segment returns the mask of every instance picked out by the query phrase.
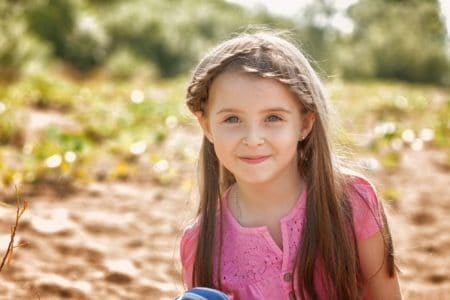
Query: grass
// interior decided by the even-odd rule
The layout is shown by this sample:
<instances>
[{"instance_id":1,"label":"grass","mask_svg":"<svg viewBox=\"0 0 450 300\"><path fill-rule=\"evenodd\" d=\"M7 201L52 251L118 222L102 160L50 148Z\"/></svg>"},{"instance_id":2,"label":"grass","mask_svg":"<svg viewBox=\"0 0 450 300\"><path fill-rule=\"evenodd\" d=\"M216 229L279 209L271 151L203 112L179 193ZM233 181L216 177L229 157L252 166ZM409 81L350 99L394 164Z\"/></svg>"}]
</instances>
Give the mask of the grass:
<instances>
[{"instance_id":1,"label":"grass","mask_svg":"<svg viewBox=\"0 0 450 300\"><path fill-rule=\"evenodd\" d=\"M0 187L10 187L16 184L35 183L44 180L63 179L68 182L99 180L128 180L138 178L155 181L160 184L169 184L179 179L179 168L172 162L183 160L192 162L191 155L184 155L189 144L165 145L173 133L182 127L189 128L194 121L184 104L184 94L187 81L186 77L163 81L136 80L120 82L101 80L92 80L81 82L72 81L63 77L44 73L26 78L12 84L0 87ZM338 139L358 152L366 152L372 155L384 169L392 170L396 168L404 150L410 148L419 151L425 147L436 147L448 152L450 129L450 91L439 87L414 85L395 82L350 82L334 81L326 84L341 119L342 126L348 134L339 133ZM26 122L34 111L55 114L77 125L72 127L61 124L48 124L29 137L31 131Z\"/></svg>"},{"instance_id":2,"label":"grass","mask_svg":"<svg viewBox=\"0 0 450 300\"><path fill-rule=\"evenodd\" d=\"M22 183L33 183L46 178L64 178L70 181L104 179L124 179L132 177L140 156L148 156L150 161L151 152L162 151L159 147L167 138L171 131L190 122L187 111L183 104L184 88L184 80L175 79L170 81L150 83L129 82L121 83L106 81L74 82L61 77L57 78L42 73L41 77L34 76L9 85L0 87L0 146L0 186L10 186ZM56 114L77 124L74 129L58 124L50 124L36 132L35 136L26 140L26 136L31 132L26 123L33 111ZM105 164L97 175L91 173L99 159L105 159ZM160 176L167 177L162 171L149 176L159 180Z\"/></svg>"},{"instance_id":3,"label":"grass","mask_svg":"<svg viewBox=\"0 0 450 300\"><path fill-rule=\"evenodd\" d=\"M441 87L393 82L372 81L366 82L344 82L336 81L329 84L329 88L341 119L342 126L348 134L338 138L350 143L357 152L368 152L375 156L384 169L393 170L398 166L403 151L407 149L418 151L428 147L437 148L449 152L448 148L450 141L450 90Z\"/></svg>"}]
</instances>

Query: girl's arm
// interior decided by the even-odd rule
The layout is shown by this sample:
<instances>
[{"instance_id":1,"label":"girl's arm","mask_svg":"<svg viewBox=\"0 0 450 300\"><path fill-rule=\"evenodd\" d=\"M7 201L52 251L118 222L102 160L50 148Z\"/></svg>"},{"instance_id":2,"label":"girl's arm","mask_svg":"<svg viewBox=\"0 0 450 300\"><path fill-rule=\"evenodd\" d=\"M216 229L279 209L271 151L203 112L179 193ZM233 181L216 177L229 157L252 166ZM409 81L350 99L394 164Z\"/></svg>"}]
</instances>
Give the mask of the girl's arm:
<instances>
[{"instance_id":1,"label":"girl's arm","mask_svg":"<svg viewBox=\"0 0 450 300\"><path fill-rule=\"evenodd\" d=\"M362 240L358 240L357 244L359 257L362 271L366 281L365 293L372 299L376 300L381 299L385 300L396 299L402 299L397 275L394 268L394 276L390 277L388 273L387 262L387 255L381 231L380 231L367 239Z\"/></svg>"}]
</instances>

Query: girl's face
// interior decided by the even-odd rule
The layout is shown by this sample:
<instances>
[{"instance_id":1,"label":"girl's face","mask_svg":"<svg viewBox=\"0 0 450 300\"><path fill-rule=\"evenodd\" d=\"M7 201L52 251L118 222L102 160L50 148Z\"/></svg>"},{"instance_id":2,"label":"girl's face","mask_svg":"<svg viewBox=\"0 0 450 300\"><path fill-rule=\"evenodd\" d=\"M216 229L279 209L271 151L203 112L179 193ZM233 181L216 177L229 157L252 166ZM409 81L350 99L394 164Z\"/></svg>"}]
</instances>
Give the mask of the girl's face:
<instances>
[{"instance_id":1,"label":"girl's face","mask_svg":"<svg viewBox=\"0 0 450 300\"><path fill-rule=\"evenodd\" d=\"M283 84L273 79L268 79L240 72L226 72L216 77L211 86L205 115L197 115L206 137L214 144L214 148L219 160L235 177L237 181L251 183L265 183L288 176L298 176L297 161L297 143L310 132L315 118L313 113L301 114L300 104L292 92Z\"/></svg>"}]
</instances>

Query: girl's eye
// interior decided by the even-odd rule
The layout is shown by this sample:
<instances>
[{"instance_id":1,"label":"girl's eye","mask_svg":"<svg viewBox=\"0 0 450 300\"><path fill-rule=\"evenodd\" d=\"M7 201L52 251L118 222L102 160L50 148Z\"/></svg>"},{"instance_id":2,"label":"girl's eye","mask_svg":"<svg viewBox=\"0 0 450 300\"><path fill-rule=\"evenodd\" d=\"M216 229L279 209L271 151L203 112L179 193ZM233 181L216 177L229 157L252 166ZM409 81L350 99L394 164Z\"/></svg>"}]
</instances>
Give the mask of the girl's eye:
<instances>
[{"instance_id":1,"label":"girl's eye","mask_svg":"<svg viewBox=\"0 0 450 300\"><path fill-rule=\"evenodd\" d=\"M238 117L236 116L231 116L227 118L227 120L226 118L224 122L229 123L239 123L240 121Z\"/></svg>"},{"instance_id":2,"label":"girl's eye","mask_svg":"<svg viewBox=\"0 0 450 300\"><path fill-rule=\"evenodd\" d=\"M275 115L271 115L269 116L268 116L266 120L269 122L275 122L283 120L279 117Z\"/></svg>"}]
</instances>

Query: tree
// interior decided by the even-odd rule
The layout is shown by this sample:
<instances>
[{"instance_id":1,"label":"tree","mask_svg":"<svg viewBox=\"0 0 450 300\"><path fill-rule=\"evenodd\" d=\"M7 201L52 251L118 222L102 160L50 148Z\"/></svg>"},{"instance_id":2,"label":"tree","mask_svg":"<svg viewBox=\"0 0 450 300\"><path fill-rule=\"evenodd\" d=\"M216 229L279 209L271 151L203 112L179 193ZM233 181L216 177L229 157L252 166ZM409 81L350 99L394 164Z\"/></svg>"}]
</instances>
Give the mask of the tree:
<instances>
[{"instance_id":1,"label":"tree","mask_svg":"<svg viewBox=\"0 0 450 300\"><path fill-rule=\"evenodd\" d=\"M426 82L442 84L450 84L446 77L450 70L450 65L447 50L447 32L439 11L439 3L435 0L360 0L349 8L348 13L355 24L355 29L352 35L345 40L340 55L340 63L343 70L344 76L351 77L363 76L368 77L392 78L416 82Z\"/></svg>"},{"instance_id":2,"label":"tree","mask_svg":"<svg viewBox=\"0 0 450 300\"><path fill-rule=\"evenodd\" d=\"M23 13L25 6L21 1L0 1L0 81L10 81L18 78L23 68L31 61L37 59L45 59L49 54L49 50L46 45L31 35L27 28L26 22L23 17Z\"/></svg>"}]
</instances>

